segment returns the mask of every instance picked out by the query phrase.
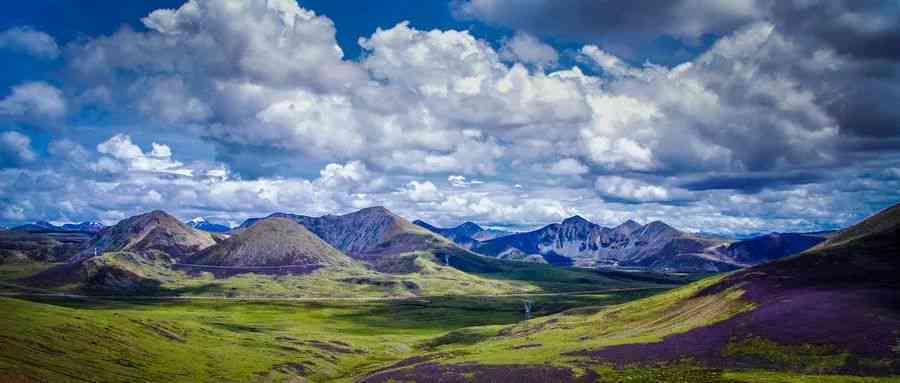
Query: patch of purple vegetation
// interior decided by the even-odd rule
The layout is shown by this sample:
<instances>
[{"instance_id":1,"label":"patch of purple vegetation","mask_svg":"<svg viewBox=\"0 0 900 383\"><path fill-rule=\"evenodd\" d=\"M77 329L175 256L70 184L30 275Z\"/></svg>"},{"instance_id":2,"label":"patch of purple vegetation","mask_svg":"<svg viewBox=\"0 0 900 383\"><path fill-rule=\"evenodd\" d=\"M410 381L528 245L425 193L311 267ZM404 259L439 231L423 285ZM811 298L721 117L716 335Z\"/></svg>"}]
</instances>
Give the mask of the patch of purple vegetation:
<instances>
[{"instance_id":1,"label":"patch of purple vegetation","mask_svg":"<svg viewBox=\"0 0 900 383\"><path fill-rule=\"evenodd\" d=\"M860 373L897 373L900 369L897 353L893 351L900 328L900 235L896 229L850 245L813 252L738 272L702 291L697 295L715 294L731 287L737 287L745 291L744 298L756 304L755 310L739 314L725 321L667 337L662 342L623 345L576 353L620 365L639 364L690 358L714 367L738 367L742 361L723 356L722 350L729 342L754 337L761 337L785 345L827 345L852 354L851 361L839 372ZM853 362L858 357L893 360L892 364L876 371Z\"/></svg>"}]
</instances>

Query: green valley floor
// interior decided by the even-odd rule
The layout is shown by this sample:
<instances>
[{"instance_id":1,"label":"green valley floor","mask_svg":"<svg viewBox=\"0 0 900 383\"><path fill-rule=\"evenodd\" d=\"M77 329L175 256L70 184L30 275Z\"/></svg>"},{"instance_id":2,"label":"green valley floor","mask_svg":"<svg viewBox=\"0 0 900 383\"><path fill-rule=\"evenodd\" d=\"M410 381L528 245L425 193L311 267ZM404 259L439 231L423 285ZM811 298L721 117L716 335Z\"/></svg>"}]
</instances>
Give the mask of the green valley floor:
<instances>
[{"instance_id":1,"label":"green valley floor","mask_svg":"<svg viewBox=\"0 0 900 383\"><path fill-rule=\"evenodd\" d=\"M604 382L645 382L668 381L703 382L900 382L900 377L867 378L833 375L823 376L752 370L728 371L702 368L687 361L667 365L618 368L601 364L586 364L584 358L559 355L562 351L578 348L578 337L595 331L619 334L621 338L584 340L582 346L648 340L698 325L682 320L683 328L659 325L655 316L668 311L669 304L700 287L693 285L660 293L659 289L619 292L518 297L444 297L352 302L346 301L295 302L194 299L168 300L163 299L14 297L0 297L0 381L27 382L335 382L378 381L384 372L414 364L447 363L454 366L477 366L472 372L460 375L474 381L485 381L491 365L501 368L518 365L527 366L509 373L543 373L527 370L535 366L547 367L548 374L563 370L575 382L581 376ZM695 321L711 321L744 308L733 292L727 300L700 302L688 309ZM580 328L579 323L593 323L602 316L619 318L604 330ZM535 318L523 323L523 300L533 301ZM383 381L405 381L392 378Z\"/></svg>"}]
</instances>

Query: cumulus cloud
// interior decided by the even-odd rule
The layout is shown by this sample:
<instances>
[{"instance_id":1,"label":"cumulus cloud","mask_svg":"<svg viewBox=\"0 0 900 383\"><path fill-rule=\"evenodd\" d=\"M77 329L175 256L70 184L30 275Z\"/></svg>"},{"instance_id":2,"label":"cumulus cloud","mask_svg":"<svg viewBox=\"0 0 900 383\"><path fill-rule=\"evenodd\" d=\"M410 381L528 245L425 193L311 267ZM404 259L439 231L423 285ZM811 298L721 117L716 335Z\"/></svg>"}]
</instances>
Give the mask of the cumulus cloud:
<instances>
[{"instance_id":1,"label":"cumulus cloud","mask_svg":"<svg viewBox=\"0 0 900 383\"><path fill-rule=\"evenodd\" d=\"M603 197L618 200L632 202L655 202L668 201L674 197L666 187L651 184L637 180L616 176L603 176L597 178L595 182L595 186L597 190Z\"/></svg>"},{"instance_id":2,"label":"cumulus cloud","mask_svg":"<svg viewBox=\"0 0 900 383\"><path fill-rule=\"evenodd\" d=\"M60 49L54 38L46 33L34 29L29 27L16 27L0 32L0 48L12 49L22 51L40 58L53 59L58 58Z\"/></svg>"},{"instance_id":3,"label":"cumulus cloud","mask_svg":"<svg viewBox=\"0 0 900 383\"><path fill-rule=\"evenodd\" d=\"M0 166L5 165L16 165L33 161L37 158L37 154L33 150L31 146L31 139L27 136L18 132L12 131L8 131L0 133Z\"/></svg>"},{"instance_id":4,"label":"cumulus cloud","mask_svg":"<svg viewBox=\"0 0 900 383\"><path fill-rule=\"evenodd\" d=\"M20 123L60 120L66 116L66 98L125 117L135 139L149 136L139 129L169 128L168 135L206 141L216 161L203 158L203 151L180 156L164 143L137 143L122 133L98 145L71 134L50 140L46 164L36 159L18 169L4 168L0 183L0 213L7 217L47 218L92 215L111 220L141 209L166 208L190 216L213 214L233 220L280 210L311 214L339 213L380 203L410 218L427 218L441 224L465 220L535 227L578 213L609 225L630 218L667 220L683 228L784 229L848 222L853 216L835 216L835 210L867 211L897 195L885 170L896 167L898 109L884 101L900 98L893 45L894 13L879 14L868 1L854 8L849 2L675 1L661 5L570 1L579 16L551 1L474 0L458 3L460 12L521 31L506 41L484 41L469 31L417 29L404 22L360 38L361 58L348 61L337 45L333 21L288 1L190 1L176 9L155 11L143 19L145 30L124 29L107 36L89 36L67 45L64 56L67 96L46 83L24 83L0 100L0 116ZM679 65L640 63L599 42L615 41L619 33L647 39L670 34L689 44L700 35L714 44L693 46L700 53ZM576 52L576 67L558 68L559 52L538 39L548 34L565 34L588 42ZM835 176L862 178L859 182L834 185ZM81 193L105 200L90 202Z\"/></svg>"},{"instance_id":5,"label":"cumulus cloud","mask_svg":"<svg viewBox=\"0 0 900 383\"><path fill-rule=\"evenodd\" d=\"M511 61L517 61L536 65L540 67L555 67L559 59L559 55L555 48L542 42L535 37L527 33L517 32L512 38L505 40L499 53L501 58Z\"/></svg>"},{"instance_id":6,"label":"cumulus cloud","mask_svg":"<svg viewBox=\"0 0 900 383\"><path fill-rule=\"evenodd\" d=\"M10 94L0 100L0 117L6 117L14 121L38 124L55 121L64 117L67 109L65 99L62 92L55 87L44 82L28 82L13 87Z\"/></svg>"},{"instance_id":7,"label":"cumulus cloud","mask_svg":"<svg viewBox=\"0 0 900 383\"><path fill-rule=\"evenodd\" d=\"M589 168L576 159L570 158L565 158L550 164L546 167L546 171L551 174L564 176L579 175L584 174L589 172Z\"/></svg>"},{"instance_id":8,"label":"cumulus cloud","mask_svg":"<svg viewBox=\"0 0 900 383\"><path fill-rule=\"evenodd\" d=\"M449 184L453 187L458 188L466 188L473 185L479 185L485 182L478 180L468 180L465 176L459 175L450 175L447 179Z\"/></svg>"},{"instance_id":9,"label":"cumulus cloud","mask_svg":"<svg viewBox=\"0 0 900 383\"><path fill-rule=\"evenodd\" d=\"M410 181L400 193L402 194L411 201L416 202L433 202L443 200L443 195L433 183L429 181L420 182L416 181Z\"/></svg>"},{"instance_id":10,"label":"cumulus cloud","mask_svg":"<svg viewBox=\"0 0 900 383\"><path fill-rule=\"evenodd\" d=\"M326 161L361 159L379 166L420 173L449 172L493 174L504 150L500 142L504 131L537 124L560 126L581 121L590 116L576 82L529 71L520 64L505 65L490 45L464 31L418 31L404 22L359 40L366 54L361 63L344 60L334 38L334 27L330 20L288 2L246 2L233 6L202 0L193 0L175 10L158 10L143 20L149 31L137 32L126 29L112 35L75 44L70 51L69 69L81 82L85 94L112 92L107 98L122 99L144 115L171 125L190 125L212 140L235 148L273 147ZM227 46L210 45L209 41L229 41ZM234 27L252 25L251 29Z\"/></svg>"},{"instance_id":11,"label":"cumulus cloud","mask_svg":"<svg viewBox=\"0 0 900 383\"><path fill-rule=\"evenodd\" d=\"M192 170L185 167L183 163L172 159L171 149L166 145L153 142L151 151L147 154L137 145L133 143L130 136L126 134L118 134L97 145L97 152L106 155L99 159L95 166L96 169L111 172L141 172L164 173L188 176L193 176Z\"/></svg>"}]
</instances>

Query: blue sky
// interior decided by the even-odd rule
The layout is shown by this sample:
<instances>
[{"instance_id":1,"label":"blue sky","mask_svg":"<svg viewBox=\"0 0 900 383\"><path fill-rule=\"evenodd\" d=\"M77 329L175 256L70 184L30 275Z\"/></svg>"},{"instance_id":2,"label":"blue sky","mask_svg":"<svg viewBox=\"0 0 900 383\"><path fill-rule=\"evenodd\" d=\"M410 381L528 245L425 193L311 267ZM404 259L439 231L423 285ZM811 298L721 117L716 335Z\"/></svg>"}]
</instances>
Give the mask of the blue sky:
<instances>
[{"instance_id":1,"label":"blue sky","mask_svg":"<svg viewBox=\"0 0 900 383\"><path fill-rule=\"evenodd\" d=\"M161 208L186 219L201 215L226 224L277 211L318 215L382 204L407 217L450 226L467 220L514 229L530 228L579 214L604 225L660 219L687 230L739 235L758 232L819 230L840 227L900 200L900 114L890 102L900 96L900 6L891 1L777 2L765 0L718 2L640 0L631 2L474 0L357 2L292 0L233 2L225 0L131 2L38 0L12 5L0 18L0 52L6 64L0 82L0 221L7 225L36 220L66 221L99 220L109 223L146 210Z\"/></svg>"}]
</instances>

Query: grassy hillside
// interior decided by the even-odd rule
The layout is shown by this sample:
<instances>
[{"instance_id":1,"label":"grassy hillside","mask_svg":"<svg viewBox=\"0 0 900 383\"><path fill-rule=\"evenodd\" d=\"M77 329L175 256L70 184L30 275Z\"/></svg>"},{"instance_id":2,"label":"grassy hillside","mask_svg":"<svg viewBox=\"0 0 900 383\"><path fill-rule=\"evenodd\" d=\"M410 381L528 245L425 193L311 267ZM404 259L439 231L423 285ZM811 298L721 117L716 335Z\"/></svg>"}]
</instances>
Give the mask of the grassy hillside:
<instances>
[{"instance_id":1,"label":"grassy hillside","mask_svg":"<svg viewBox=\"0 0 900 383\"><path fill-rule=\"evenodd\" d=\"M465 327L510 324L522 320L521 298L483 298L447 297L422 300L379 302L240 302L203 300L183 301L134 300L130 301L45 299L41 302L0 297L0 328L4 329L0 338L0 381L107 382L145 381L194 382L302 381L301 376L313 381L351 381L362 374L384 368L404 358L422 354L453 332ZM550 314L578 306L614 304L646 296L647 291L563 297L536 297L536 315Z\"/></svg>"}]
</instances>

